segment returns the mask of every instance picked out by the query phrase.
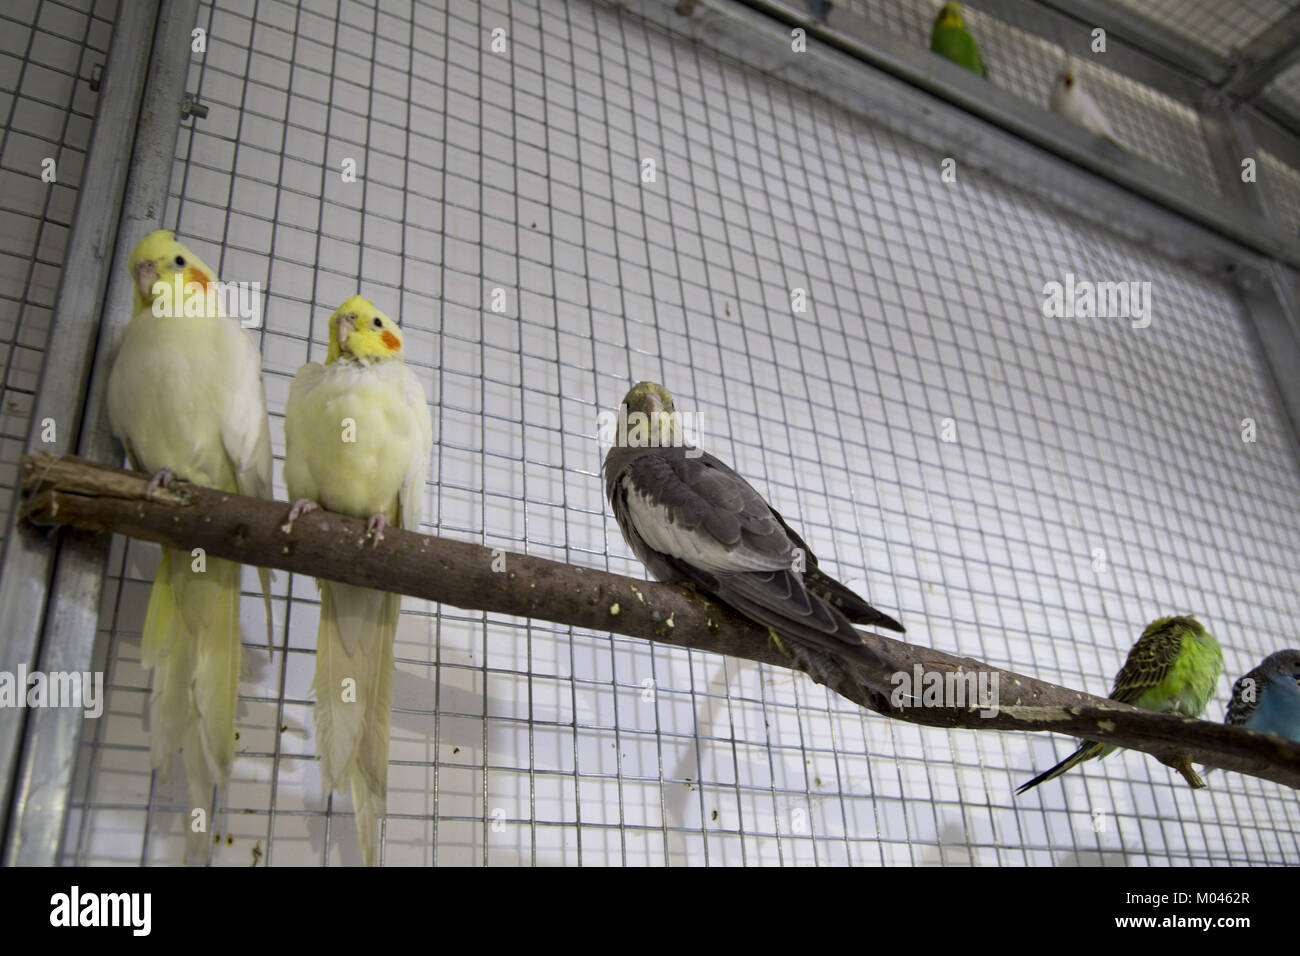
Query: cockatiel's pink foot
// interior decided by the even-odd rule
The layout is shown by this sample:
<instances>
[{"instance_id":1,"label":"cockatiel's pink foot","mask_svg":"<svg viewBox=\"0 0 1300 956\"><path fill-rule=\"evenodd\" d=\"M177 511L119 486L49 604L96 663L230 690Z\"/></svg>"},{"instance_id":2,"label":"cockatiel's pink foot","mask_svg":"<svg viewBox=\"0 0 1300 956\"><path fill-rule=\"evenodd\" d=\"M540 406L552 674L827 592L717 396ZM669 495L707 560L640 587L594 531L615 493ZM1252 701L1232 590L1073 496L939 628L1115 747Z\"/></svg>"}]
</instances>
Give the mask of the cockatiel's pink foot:
<instances>
[{"instance_id":1,"label":"cockatiel's pink foot","mask_svg":"<svg viewBox=\"0 0 1300 956\"><path fill-rule=\"evenodd\" d=\"M282 532L286 534L291 533L293 522L303 515L320 509L319 503L310 499L303 498L295 500L292 505L286 521L281 527Z\"/></svg>"},{"instance_id":2,"label":"cockatiel's pink foot","mask_svg":"<svg viewBox=\"0 0 1300 956\"><path fill-rule=\"evenodd\" d=\"M151 478L148 484L146 492L147 496L151 497L155 494L159 487L167 488L175 477L174 472L164 468L156 472Z\"/></svg>"},{"instance_id":3,"label":"cockatiel's pink foot","mask_svg":"<svg viewBox=\"0 0 1300 956\"><path fill-rule=\"evenodd\" d=\"M379 542L384 539L383 531L390 526L384 514L380 513L376 513L368 518L366 536L373 539L372 547L377 546Z\"/></svg>"}]
</instances>

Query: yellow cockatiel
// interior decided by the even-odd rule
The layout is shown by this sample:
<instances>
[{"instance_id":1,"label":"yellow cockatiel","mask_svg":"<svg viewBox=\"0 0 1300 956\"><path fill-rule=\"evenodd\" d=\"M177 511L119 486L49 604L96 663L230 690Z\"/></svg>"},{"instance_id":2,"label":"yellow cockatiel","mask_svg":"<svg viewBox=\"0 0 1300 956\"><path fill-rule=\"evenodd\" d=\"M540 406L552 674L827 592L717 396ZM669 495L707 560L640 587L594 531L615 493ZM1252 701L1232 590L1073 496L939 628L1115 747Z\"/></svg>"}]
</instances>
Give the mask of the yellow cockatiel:
<instances>
[{"instance_id":1,"label":"yellow cockatiel","mask_svg":"<svg viewBox=\"0 0 1300 956\"><path fill-rule=\"evenodd\" d=\"M285 417L286 449L285 476L292 505L288 522L318 507L368 520L368 537L377 545L387 525L418 531L432 440L432 423L423 387L402 360L403 340L399 327L359 294L344 301L330 318L329 348L324 366L313 362L300 368L291 386ZM350 783L363 860L366 866L377 864L377 818L385 817L393 650L401 599L399 595L320 579L321 605L314 690L318 754L327 791Z\"/></svg>"},{"instance_id":2,"label":"yellow cockatiel","mask_svg":"<svg viewBox=\"0 0 1300 956\"><path fill-rule=\"evenodd\" d=\"M167 230L154 231L139 242L127 263L135 285L135 311L120 339L107 386L110 425L124 445L132 467L152 473L151 490L177 477L197 484L257 497L271 498L271 453L259 350L251 334L202 295L176 301L171 292L178 286L205 290L217 281L213 271ZM141 645L142 664L153 673L150 713L152 765L166 776L179 748L182 753L191 812L186 815L187 863L203 863L206 857L213 786L225 786L234 758L237 688L240 675L240 565L229 561L165 547L149 599ZM270 639L269 570L260 569Z\"/></svg>"}]
</instances>

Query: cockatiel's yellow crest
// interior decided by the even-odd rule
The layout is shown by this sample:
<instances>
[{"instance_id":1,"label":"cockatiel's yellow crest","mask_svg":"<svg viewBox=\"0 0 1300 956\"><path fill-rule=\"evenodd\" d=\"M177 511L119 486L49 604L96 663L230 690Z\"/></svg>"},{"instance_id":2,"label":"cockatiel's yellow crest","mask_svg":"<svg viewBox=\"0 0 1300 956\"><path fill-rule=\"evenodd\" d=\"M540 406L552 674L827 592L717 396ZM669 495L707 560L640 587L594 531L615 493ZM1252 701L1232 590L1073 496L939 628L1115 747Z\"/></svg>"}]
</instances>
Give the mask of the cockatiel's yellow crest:
<instances>
[{"instance_id":1,"label":"cockatiel's yellow crest","mask_svg":"<svg viewBox=\"0 0 1300 956\"><path fill-rule=\"evenodd\" d=\"M250 333L199 296L200 310L154 308L157 296L170 294L156 284L196 283L206 290L217 278L199 258L168 231L158 229L141 240L127 262L134 286L135 310L120 339L108 381L108 418L133 467L152 473L151 489L176 477L220 490L271 498L271 453L259 351ZM166 776L178 749L182 752L191 812L186 814L187 863L203 864L210 844L212 790L226 784L234 759L237 688L241 670L240 615L240 565L210 556L198 559L189 551L164 548L149 600L141 643L142 664L152 672L150 714L151 764ZM271 623L269 570L259 569L266 601L268 642ZM200 808L210 827L198 831L188 825Z\"/></svg>"},{"instance_id":2,"label":"cockatiel's yellow crest","mask_svg":"<svg viewBox=\"0 0 1300 956\"><path fill-rule=\"evenodd\" d=\"M432 424L423 387L402 360L403 338L397 324L360 295L348 298L330 317L326 364L310 363L300 368L291 386L285 417L285 480L294 503L284 530L291 534L293 521L318 507L368 520L368 547L378 545L388 524L418 531L432 440ZM322 580L314 690L317 745L326 790L351 788L363 863L378 863L377 818L385 817L394 638L400 610L400 595Z\"/></svg>"}]
</instances>

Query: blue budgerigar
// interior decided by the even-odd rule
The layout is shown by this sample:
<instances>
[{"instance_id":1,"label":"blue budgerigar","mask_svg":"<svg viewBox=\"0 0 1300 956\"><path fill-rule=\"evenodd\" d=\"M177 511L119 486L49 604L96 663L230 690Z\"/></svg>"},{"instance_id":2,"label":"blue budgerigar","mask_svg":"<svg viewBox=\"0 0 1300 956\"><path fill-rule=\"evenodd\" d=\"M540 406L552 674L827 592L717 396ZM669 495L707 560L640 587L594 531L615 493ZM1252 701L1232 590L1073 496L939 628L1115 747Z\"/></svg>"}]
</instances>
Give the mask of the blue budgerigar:
<instances>
[{"instance_id":1,"label":"blue budgerigar","mask_svg":"<svg viewBox=\"0 0 1300 956\"><path fill-rule=\"evenodd\" d=\"M1276 734L1300 743L1300 650L1290 649L1276 652L1267 657L1256 667L1235 682L1224 723L1256 731Z\"/></svg>"}]
</instances>

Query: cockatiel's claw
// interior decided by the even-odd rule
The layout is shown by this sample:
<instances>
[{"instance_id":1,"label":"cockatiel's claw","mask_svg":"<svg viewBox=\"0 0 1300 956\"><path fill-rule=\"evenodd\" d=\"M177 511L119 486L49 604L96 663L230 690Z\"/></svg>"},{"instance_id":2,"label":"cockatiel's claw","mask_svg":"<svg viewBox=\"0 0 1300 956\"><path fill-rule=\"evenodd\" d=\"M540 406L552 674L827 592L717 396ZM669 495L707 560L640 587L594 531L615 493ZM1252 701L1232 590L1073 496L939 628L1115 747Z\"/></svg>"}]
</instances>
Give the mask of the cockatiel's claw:
<instances>
[{"instance_id":1,"label":"cockatiel's claw","mask_svg":"<svg viewBox=\"0 0 1300 956\"><path fill-rule=\"evenodd\" d=\"M151 477L146 490L147 497L153 497L159 487L168 488L175 477L174 472L165 468L159 470Z\"/></svg>"},{"instance_id":2,"label":"cockatiel's claw","mask_svg":"<svg viewBox=\"0 0 1300 956\"><path fill-rule=\"evenodd\" d=\"M384 538L383 531L390 526L384 514L380 513L376 513L371 516L367 523L367 531L366 536L373 539L372 547L376 546Z\"/></svg>"},{"instance_id":3,"label":"cockatiel's claw","mask_svg":"<svg viewBox=\"0 0 1300 956\"><path fill-rule=\"evenodd\" d=\"M291 534L293 522L303 515L320 509L320 504L309 498L300 498L295 500L285 522L281 527L281 531L286 534Z\"/></svg>"}]
</instances>

